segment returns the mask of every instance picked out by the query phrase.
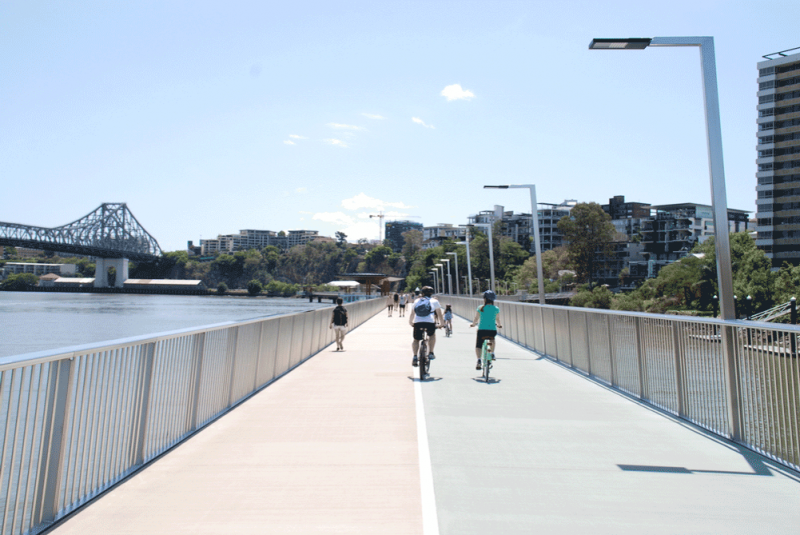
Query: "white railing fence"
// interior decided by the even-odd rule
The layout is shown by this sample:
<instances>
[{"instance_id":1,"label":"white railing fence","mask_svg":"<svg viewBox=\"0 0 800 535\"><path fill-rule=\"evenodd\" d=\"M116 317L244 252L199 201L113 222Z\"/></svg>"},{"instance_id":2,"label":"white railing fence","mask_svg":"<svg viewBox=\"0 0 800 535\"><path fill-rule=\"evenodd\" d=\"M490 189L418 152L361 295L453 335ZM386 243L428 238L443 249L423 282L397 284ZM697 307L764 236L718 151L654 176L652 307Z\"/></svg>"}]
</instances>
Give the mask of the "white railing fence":
<instances>
[{"instance_id":1,"label":"white railing fence","mask_svg":"<svg viewBox=\"0 0 800 535\"><path fill-rule=\"evenodd\" d=\"M731 321L522 303L496 302L501 310L502 336L534 350L599 381L720 435L738 442L795 470L800 469L800 360L798 356L798 338L800 327L740 321ZM471 321L482 299L442 295L440 301L451 305L456 314Z\"/></svg>"},{"instance_id":2,"label":"white railing fence","mask_svg":"<svg viewBox=\"0 0 800 535\"><path fill-rule=\"evenodd\" d=\"M3 508L0 524L0 535L37 533L106 490L333 342L333 331L329 329L332 307L295 314L227 323L117 341L0 359L0 504ZM385 308L383 298L347 304L351 330Z\"/></svg>"}]
</instances>

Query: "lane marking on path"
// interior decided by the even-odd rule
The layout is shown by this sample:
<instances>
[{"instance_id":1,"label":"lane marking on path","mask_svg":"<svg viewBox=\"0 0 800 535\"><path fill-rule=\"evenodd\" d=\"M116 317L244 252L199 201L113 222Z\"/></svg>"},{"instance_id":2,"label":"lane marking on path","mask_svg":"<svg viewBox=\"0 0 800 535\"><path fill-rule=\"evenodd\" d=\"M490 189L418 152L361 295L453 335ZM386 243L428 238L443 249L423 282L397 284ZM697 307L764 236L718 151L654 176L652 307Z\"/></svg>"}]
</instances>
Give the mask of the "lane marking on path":
<instances>
[{"instance_id":1,"label":"lane marking on path","mask_svg":"<svg viewBox=\"0 0 800 535\"><path fill-rule=\"evenodd\" d=\"M415 381L415 397L419 460L423 529L424 535L439 535L438 522L434 488L426 422L420 381Z\"/></svg>"}]
</instances>

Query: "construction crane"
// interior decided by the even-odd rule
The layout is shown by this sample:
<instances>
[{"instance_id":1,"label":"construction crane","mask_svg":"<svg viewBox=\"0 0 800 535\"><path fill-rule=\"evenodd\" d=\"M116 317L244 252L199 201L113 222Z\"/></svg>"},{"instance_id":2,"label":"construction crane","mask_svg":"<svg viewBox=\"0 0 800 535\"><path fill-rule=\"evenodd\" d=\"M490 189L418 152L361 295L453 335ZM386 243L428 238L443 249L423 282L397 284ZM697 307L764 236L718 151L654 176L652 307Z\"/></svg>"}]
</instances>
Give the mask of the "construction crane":
<instances>
[{"instance_id":1,"label":"construction crane","mask_svg":"<svg viewBox=\"0 0 800 535\"><path fill-rule=\"evenodd\" d=\"M379 244L383 243L382 235L383 225L383 220L385 216L383 212L381 210L378 214L374 215L371 214L369 217L372 218L379 218Z\"/></svg>"}]
</instances>

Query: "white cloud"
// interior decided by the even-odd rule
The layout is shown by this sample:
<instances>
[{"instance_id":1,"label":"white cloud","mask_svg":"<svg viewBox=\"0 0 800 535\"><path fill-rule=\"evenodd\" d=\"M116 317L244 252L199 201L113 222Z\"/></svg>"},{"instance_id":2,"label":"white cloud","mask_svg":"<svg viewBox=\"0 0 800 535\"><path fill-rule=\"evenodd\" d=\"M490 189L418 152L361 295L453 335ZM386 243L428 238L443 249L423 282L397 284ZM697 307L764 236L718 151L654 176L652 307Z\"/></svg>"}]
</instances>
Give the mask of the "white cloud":
<instances>
[{"instance_id":1,"label":"white cloud","mask_svg":"<svg viewBox=\"0 0 800 535\"><path fill-rule=\"evenodd\" d=\"M388 202L367 196L363 192L351 198L343 200L341 206L348 210L360 210L364 209L377 210L382 210L388 207L403 209L412 208L401 202Z\"/></svg>"},{"instance_id":2,"label":"white cloud","mask_svg":"<svg viewBox=\"0 0 800 535\"><path fill-rule=\"evenodd\" d=\"M347 236L348 241L353 242L365 237L368 240L378 240L380 228L376 220L358 222L341 229Z\"/></svg>"},{"instance_id":3,"label":"white cloud","mask_svg":"<svg viewBox=\"0 0 800 535\"><path fill-rule=\"evenodd\" d=\"M291 134L287 137L295 139L306 139L308 138L300 135L292 134Z\"/></svg>"},{"instance_id":4,"label":"white cloud","mask_svg":"<svg viewBox=\"0 0 800 535\"><path fill-rule=\"evenodd\" d=\"M337 212L325 212L313 214L312 219L331 225L330 233L337 231L344 232L347 236L348 241L354 242L362 238L370 240L378 240L378 228L387 220L369 216L376 215L380 212L384 213L385 218L394 219L401 219L409 215L398 210L413 208L401 202L389 202L367 196L363 192L353 197L342 201L342 207L346 210L352 211L357 213L350 214L341 211ZM396 210L385 210L392 207Z\"/></svg>"},{"instance_id":5,"label":"white cloud","mask_svg":"<svg viewBox=\"0 0 800 535\"><path fill-rule=\"evenodd\" d=\"M470 90L466 90L461 87L460 84L454 84L445 87L440 94L445 97L447 101L460 100L469 100L476 96Z\"/></svg>"},{"instance_id":6,"label":"white cloud","mask_svg":"<svg viewBox=\"0 0 800 535\"><path fill-rule=\"evenodd\" d=\"M285 144L290 145L296 145L293 141L287 140L286 140L282 142Z\"/></svg>"},{"instance_id":7,"label":"white cloud","mask_svg":"<svg viewBox=\"0 0 800 535\"><path fill-rule=\"evenodd\" d=\"M415 123L419 124L427 128L435 129L436 128L432 125L428 125L421 119L413 116L411 120Z\"/></svg>"},{"instance_id":8,"label":"white cloud","mask_svg":"<svg viewBox=\"0 0 800 535\"><path fill-rule=\"evenodd\" d=\"M386 118L382 116L375 114L362 113L361 115L362 115L370 119L378 120L382 120Z\"/></svg>"},{"instance_id":9,"label":"white cloud","mask_svg":"<svg viewBox=\"0 0 800 535\"><path fill-rule=\"evenodd\" d=\"M306 191L308 191L306 187L300 187L295 190L295 192L303 194L308 192Z\"/></svg>"},{"instance_id":10,"label":"white cloud","mask_svg":"<svg viewBox=\"0 0 800 535\"><path fill-rule=\"evenodd\" d=\"M324 212L315 214L311 219L339 225L355 225L355 220L351 216L341 212Z\"/></svg>"},{"instance_id":11,"label":"white cloud","mask_svg":"<svg viewBox=\"0 0 800 535\"><path fill-rule=\"evenodd\" d=\"M343 140L337 139L325 139L324 142L331 145L338 146L342 148L348 148L348 145Z\"/></svg>"},{"instance_id":12,"label":"white cloud","mask_svg":"<svg viewBox=\"0 0 800 535\"><path fill-rule=\"evenodd\" d=\"M335 123L328 123L327 127L328 126L335 129L348 130L364 130L365 128L358 126L345 124Z\"/></svg>"}]
</instances>

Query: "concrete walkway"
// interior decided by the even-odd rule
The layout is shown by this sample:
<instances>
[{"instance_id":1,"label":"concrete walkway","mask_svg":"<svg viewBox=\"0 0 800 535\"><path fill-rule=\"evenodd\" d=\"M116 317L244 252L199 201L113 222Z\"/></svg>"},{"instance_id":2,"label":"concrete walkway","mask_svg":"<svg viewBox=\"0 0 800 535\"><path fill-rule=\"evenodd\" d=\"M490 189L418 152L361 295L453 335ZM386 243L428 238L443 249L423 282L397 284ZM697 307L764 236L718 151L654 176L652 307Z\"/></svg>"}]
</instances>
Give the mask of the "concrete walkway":
<instances>
[{"instance_id":1,"label":"concrete walkway","mask_svg":"<svg viewBox=\"0 0 800 535\"><path fill-rule=\"evenodd\" d=\"M55 534L389 533L408 534L609 533L797 533L800 522L800 483L797 474L607 389L514 344L499 340L493 381L485 385L474 368L474 330L456 318L451 339L439 334L431 380L421 385L413 379L408 319L382 313L348 335L342 354L328 348L233 411L52 530ZM415 413L415 388L420 388L425 412ZM418 435L417 420L427 420L427 434Z\"/></svg>"}]
</instances>

